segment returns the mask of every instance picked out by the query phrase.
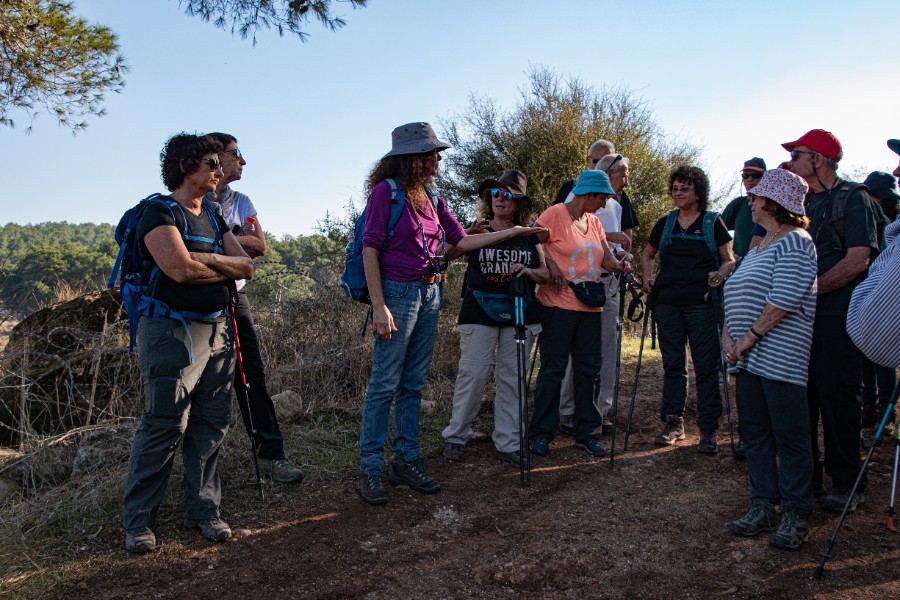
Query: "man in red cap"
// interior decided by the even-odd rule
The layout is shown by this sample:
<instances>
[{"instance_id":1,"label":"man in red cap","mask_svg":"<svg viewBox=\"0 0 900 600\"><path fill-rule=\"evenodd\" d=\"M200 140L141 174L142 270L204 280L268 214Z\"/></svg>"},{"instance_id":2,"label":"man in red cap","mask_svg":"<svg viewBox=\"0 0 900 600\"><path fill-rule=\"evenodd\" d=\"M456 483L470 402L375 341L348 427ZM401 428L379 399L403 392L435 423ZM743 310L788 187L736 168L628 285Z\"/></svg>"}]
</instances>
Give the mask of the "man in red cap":
<instances>
[{"instance_id":1,"label":"man in red cap","mask_svg":"<svg viewBox=\"0 0 900 600\"><path fill-rule=\"evenodd\" d=\"M853 289L864 279L869 265L878 251L875 204L862 185L842 180L836 173L843 154L840 142L828 131L814 128L795 141L782 144L791 154L788 169L806 180L810 187L807 203L807 214L811 222L808 230L815 243L818 257L817 301L809 369L808 396L816 471L814 485L821 486L822 478L817 433L819 413L822 418L825 456L824 469L832 479L832 489L824 504L826 511L841 512L846 504L851 512L864 501L864 480L852 498L850 493L860 470L860 423L862 375L862 356L846 332L847 313Z\"/></svg>"}]
</instances>

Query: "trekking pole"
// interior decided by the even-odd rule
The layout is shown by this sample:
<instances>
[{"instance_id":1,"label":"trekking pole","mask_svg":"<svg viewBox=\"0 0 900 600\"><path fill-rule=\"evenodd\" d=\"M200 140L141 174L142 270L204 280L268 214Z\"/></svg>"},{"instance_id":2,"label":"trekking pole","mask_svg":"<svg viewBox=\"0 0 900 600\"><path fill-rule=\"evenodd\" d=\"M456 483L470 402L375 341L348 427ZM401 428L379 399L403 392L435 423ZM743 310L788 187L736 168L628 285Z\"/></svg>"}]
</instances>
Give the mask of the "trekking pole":
<instances>
[{"instance_id":1,"label":"trekking pole","mask_svg":"<svg viewBox=\"0 0 900 600\"><path fill-rule=\"evenodd\" d=\"M894 522L894 517L895 497L897 484L898 470L898 462L900 462L900 427L895 428L895 458L894 462L891 489L890 503L888 508L887 529L893 532L897 532Z\"/></svg>"},{"instance_id":2,"label":"trekking pole","mask_svg":"<svg viewBox=\"0 0 900 600\"><path fill-rule=\"evenodd\" d=\"M710 288L715 317L717 323L719 354L719 367L722 374L723 384L723 394L725 399L726 409L726 415L730 439L730 445L733 458L735 451L734 433L730 401L730 394L728 384L728 376L727 367L723 356L722 341L722 334L724 319L724 299L719 287Z\"/></svg>"},{"instance_id":3,"label":"trekking pole","mask_svg":"<svg viewBox=\"0 0 900 600\"><path fill-rule=\"evenodd\" d=\"M617 336L615 378L612 412L612 422L613 426L611 435L610 456L609 468L612 470L614 463L618 408L618 404L620 385L621 356L622 352L623 325L625 306L625 297L626 283L629 279L634 280L633 275L623 276L620 272L617 276L618 281L619 307L616 324L617 330Z\"/></svg>"},{"instance_id":4,"label":"trekking pole","mask_svg":"<svg viewBox=\"0 0 900 600\"><path fill-rule=\"evenodd\" d=\"M520 487L530 485L531 466L528 427L528 409L527 394L528 388L525 378L527 368L528 350L526 346L526 333L524 313L526 290L526 284L522 277L513 275L511 283L511 290L514 297L515 319L515 335L517 355L517 374L519 421L519 446Z\"/></svg>"},{"instance_id":5,"label":"trekking pole","mask_svg":"<svg viewBox=\"0 0 900 600\"><path fill-rule=\"evenodd\" d=\"M643 319L641 339L632 390L632 394L624 439L623 452L627 451L631 430L638 386L639 377L642 361L642 357L647 331L649 318L652 311L652 289L650 294L647 298Z\"/></svg>"},{"instance_id":6,"label":"trekking pole","mask_svg":"<svg viewBox=\"0 0 900 600\"><path fill-rule=\"evenodd\" d=\"M256 480L254 484L259 488L260 500L265 501L265 497L258 459L258 450L256 438L256 431L253 425L252 417L249 406L249 386L244 369L234 306L229 306L229 309L235 344L236 364L239 382L235 387L237 400L244 424L251 443L251 449L255 468Z\"/></svg>"},{"instance_id":7,"label":"trekking pole","mask_svg":"<svg viewBox=\"0 0 900 600\"><path fill-rule=\"evenodd\" d=\"M826 542L821 554L821 561L814 573L815 578L820 579L823 572L825 564L828 559L835 544L837 536L860 484L864 476L877 444L897 401L900 390L900 383L899 381L894 390L881 422L871 443L866 457L860 468L860 470L831 536ZM891 523L891 517L888 522Z\"/></svg>"}]
</instances>

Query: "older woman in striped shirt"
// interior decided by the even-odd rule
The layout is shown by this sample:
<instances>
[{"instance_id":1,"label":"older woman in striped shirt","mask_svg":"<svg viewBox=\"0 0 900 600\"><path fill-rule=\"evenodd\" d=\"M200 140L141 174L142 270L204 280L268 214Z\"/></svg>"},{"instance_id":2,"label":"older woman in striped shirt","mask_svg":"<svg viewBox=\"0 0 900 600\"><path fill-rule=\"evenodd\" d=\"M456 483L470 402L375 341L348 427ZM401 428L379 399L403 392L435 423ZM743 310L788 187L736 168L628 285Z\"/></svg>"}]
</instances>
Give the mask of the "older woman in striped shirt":
<instances>
[{"instance_id":1,"label":"older woman in striped shirt","mask_svg":"<svg viewBox=\"0 0 900 600\"><path fill-rule=\"evenodd\" d=\"M813 470L806 389L816 303L817 257L813 241L805 229L809 222L804 213L803 200L808 187L804 180L786 170L768 171L749 195L753 220L768 232L762 242L746 256L740 267L725 285L725 324L722 335L722 347L725 360L736 374L737 402L749 471L751 507L746 515L728 526L734 534L751 537L763 532L776 530L769 538L770 543L779 548L797 550L808 537L807 519L813 508L812 475ZM780 497L783 507L782 520L778 524L775 503Z\"/></svg>"}]
</instances>

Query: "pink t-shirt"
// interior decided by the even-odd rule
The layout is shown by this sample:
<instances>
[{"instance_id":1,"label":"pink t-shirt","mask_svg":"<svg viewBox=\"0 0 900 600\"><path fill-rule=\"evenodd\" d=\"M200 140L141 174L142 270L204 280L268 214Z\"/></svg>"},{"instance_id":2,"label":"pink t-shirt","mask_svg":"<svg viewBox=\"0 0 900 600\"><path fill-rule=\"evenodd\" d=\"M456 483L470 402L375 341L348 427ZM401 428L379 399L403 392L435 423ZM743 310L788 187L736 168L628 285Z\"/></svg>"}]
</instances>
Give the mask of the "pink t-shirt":
<instances>
[{"instance_id":1,"label":"pink t-shirt","mask_svg":"<svg viewBox=\"0 0 900 600\"><path fill-rule=\"evenodd\" d=\"M593 214L586 214L586 220L588 227L586 234L581 233L576 227L565 204L558 204L550 207L539 217L536 224L549 229L549 238L543 244L545 255L561 269L567 280L575 282L588 281L601 282L601 267L604 256L603 242L606 236L599 219ZM556 293L550 285L540 285L537 291L537 298L544 305L569 310L587 312L603 312L601 307L594 308L588 307L579 301L570 287L565 286L561 293Z\"/></svg>"}]
</instances>

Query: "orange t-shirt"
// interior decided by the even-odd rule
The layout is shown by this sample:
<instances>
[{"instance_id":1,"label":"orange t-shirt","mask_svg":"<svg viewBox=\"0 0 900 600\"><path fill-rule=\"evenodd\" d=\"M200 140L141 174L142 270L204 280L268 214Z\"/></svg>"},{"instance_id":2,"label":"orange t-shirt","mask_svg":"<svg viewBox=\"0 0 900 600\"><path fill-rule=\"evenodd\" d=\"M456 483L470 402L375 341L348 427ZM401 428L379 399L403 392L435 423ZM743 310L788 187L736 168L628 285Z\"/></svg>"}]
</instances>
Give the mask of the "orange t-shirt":
<instances>
[{"instance_id":1,"label":"orange t-shirt","mask_svg":"<svg viewBox=\"0 0 900 600\"><path fill-rule=\"evenodd\" d=\"M599 220L592 212L585 215L588 228L586 234L581 233L576 227L565 204L558 204L550 207L542 213L535 224L549 229L549 238L543 244L545 255L554 262L562 271L567 280L575 282L588 281L601 282L601 267L604 256L604 248L602 242L607 238ZM588 307L579 301L570 287L565 285L561 293L555 292L550 285L538 286L537 297L541 304L568 310L587 312L603 312L601 307Z\"/></svg>"}]
</instances>

